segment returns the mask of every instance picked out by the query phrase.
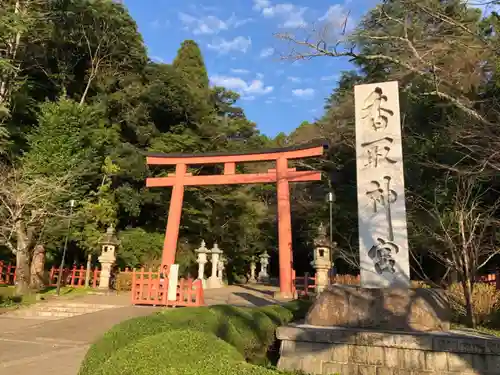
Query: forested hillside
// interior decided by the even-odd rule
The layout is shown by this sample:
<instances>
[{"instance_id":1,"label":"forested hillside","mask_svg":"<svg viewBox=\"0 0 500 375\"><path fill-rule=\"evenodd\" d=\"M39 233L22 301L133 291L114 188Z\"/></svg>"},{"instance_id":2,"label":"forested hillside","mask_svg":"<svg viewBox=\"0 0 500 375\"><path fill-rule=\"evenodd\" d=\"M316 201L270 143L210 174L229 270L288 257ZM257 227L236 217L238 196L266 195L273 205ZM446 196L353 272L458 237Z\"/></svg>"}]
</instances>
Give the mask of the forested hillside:
<instances>
[{"instance_id":1,"label":"forested hillside","mask_svg":"<svg viewBox=\"0 0 500 375\"><path fill-rule=\"evenodd\" d=\"M354 270L357 262L357 211L355 175L353 84L391 80L400 81L410 242L415 275L438 278L448 270L475 272L498 250L500 145L500 67L498 29L500 21L496 12L483 17L480 11L456 1L414 0L389 1L373 10L350 34L325 40L324 33L313 33L306 41L292 34L278 36L299 46L290 54L292 59L349 57L356 69L342 74L338 87L326 101L325 114L314 123L304 123L289 135L282 134L272 140L261 134L238 105L238 94L220 87L211 87L201 52L195 41L185 40L171 64L152 63L133 19L122 4L101 0L33 1L7 0L0 10L0 140L1 160L0 183L0 232L1 258L18 260L18 280L26 281L31 254L37 244L46 248L48 262L58 262L65 237L71 198L76 201L69 240L69 262L82 263L99 252L98 239L110 224L117 228L122 244L119 251L119 266L156 265L162 248L171 189L145 189L145 177L169 171L147 170L144 152L196 152L253 150L295 144L325 137L331 144L327 159L297 164L296 168L317 168L325 172L323 183L297 184L291 189L295 261L298 274L308 269L313 236L320 221L328 223L328 206L324 198L330 186L335 190L334 238L338 243L338 265L342 271ZM193 251L204 238L209 244L216 240L229 259L228 275L231 280L245 273L249 257L266 249L276 258L277 235L274 185L189 188L185 193L178 254L184 275L193 268ZM219 166L191 169L194 174L213 173ZM247 165L245 170L255 170L259 166ZM276 273L277 261L270 261Z\"/></svg>"},{"instance_id":2,"label":"forested hillside","mask_svg":"<svg viewBox=\"0 0 500 375\"><path fill-rule=\"evenodd\" d=\"M157 64L149 60L136 24L122 5L109 1L10 1L0 11L1 53L0 78L0 102L2 110L2 168L0 180L0 238L4 259L12 259L17 253L17 262L27 267L31 253L36 245L44 245L49 262L59 261L66 230L70 198L76 201L68 252L69 262L84 263L88 254L97 255L99 251L98 240L109 224L117 227L122 244L119 253L119 266L155 265L161 252L168 211L170 189L145 189L145 179L148 173L144 152L200 152L255 149L272 146L273 142L260 134L237 105L238 95L223 88L209 86L203 58L196 43L188 40L181 45L177 56L171 64ZM180 240L179 259L185 273L193 258L192 251L204 239L208 242L217 241L237 268L254 252L275 247L274 188L265 186L252 186L191 189L186 192ZM192 173L208 173L206 169L196 169Z\"/></svg>"}]
</instances>

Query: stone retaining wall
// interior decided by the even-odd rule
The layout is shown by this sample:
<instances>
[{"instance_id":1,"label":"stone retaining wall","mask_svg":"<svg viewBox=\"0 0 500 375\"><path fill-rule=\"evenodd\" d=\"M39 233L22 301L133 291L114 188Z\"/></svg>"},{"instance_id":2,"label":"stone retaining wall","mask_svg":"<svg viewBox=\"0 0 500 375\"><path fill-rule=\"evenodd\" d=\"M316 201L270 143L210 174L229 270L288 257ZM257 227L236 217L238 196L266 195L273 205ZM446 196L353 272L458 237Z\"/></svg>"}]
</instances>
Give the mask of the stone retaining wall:
<instances>
[{"instance_id":1,"label":"stone retaining wall","mask_svg":"<svg viewBox=\"0 0 500 375\"><path fill-rule=\"evenodd\" d=\"M335 327L331 328L302 325L291 325L277 329L277 337L281 342L281 354L278 367L284 370L300 370L310 374L331 375L335 374L346 375L459 375L500 375L500 339L489 335L479 335L462 332L435 333L374 331Z\"/></svg>"}]
</instances>

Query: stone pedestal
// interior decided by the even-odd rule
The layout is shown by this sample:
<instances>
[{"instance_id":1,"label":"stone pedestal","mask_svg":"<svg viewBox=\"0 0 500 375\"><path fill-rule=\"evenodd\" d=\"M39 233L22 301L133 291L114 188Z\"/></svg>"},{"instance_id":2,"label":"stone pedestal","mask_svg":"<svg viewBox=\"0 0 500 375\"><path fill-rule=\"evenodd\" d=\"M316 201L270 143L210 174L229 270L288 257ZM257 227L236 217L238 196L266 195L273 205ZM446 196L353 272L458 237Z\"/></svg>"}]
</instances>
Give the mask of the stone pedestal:
<instances>
[{"instance_id":1,"label":"stone pedestal","mask_svg":"<svg viewBox=\"0 0 500 375\"><path fill-rule=\"evenodd\" d=\"M116 260L116 256L115 254L116 248L120 243L115 233L114 227L110 226L107 230L105 235L101 238L100 243L102 248L102 252L98 259L100 263L101 267L99 283L99 289L108 290L110 286L110 282L111 270Z\"/></svg>"},{"instance_id":2,"label":"stone pedestal","mask_svg":"<svg viewBox=\"0 0 500 375\"><path fill-rule=\"evenodd\" d=\"M278 364L279 369L289 371L300 371L308 374L329 375L335 374L400 375L496 375L500 373L500 338L493 336L465 331L437 332L401 332L385 330L370 330L355 328L327 327L317 327L305 325L291 325L277 328L276 337L281 341L280 358Z\"/></svg>"},{"instance_id":3,"label":"stone pedestal","mask_svg":"<svg viewBox=\"0 0 500 375\"><path fill-rule=\"evenodd\" d=\"M100 263L101 266L99 284L99 289L104 289L108 290L110 286L110 282L111 270L115 260L114 258L108 257L103 254L98 259Z\"/></svg>"},{"instance_id":4,"label":"stone pedestal","mask_svg":"<svg viewBox=\"0 0 500 375\"><path fill-rule=\"evenodd\" d=\"M258 281L264 283L269 281L269 276L268 272L269 260L270 256L265 252L259 256L260 260L261 268L258 277Z\"/></svg>"},{"instance_id":5,"label":"stone pedestal","mask_svg":"<svg viewBox=\"0 0 500 375\"><path fill-rule=\"evenodd\" d=\"M256 275L256 264L255 260L252 260L250 263L250 274L249 283L255 283L257 282Z\"/></svg>"},{"instance_id":6,"label":"stone pedestal","mask_svg":"<svg viewBox=\"0 0 500 375\"><path fill-rule=\"evenodd\" d=\"M213 248L212 248L210 252L212 255L211 264L212 262L212 272L207 282L207 288L213 289L214 288L220 288L223 286L221 280L218 278L217 273L220 255L223 253L221 249L219 249L217 244L215 243Z\"/></svg>"},{"instance_id":7,"label":"stone pedestal","mask_svg":"<svg viewBox=\"0 0 500 375\"><path fill-rule=\"evenodd\" d=\"M416 288L412 289L372 289L355 286L339 285L331 285L320 294L313 304L306 317L306 324L317 326L334 326L407 331L447 331L450 326L450 308L444 291L437 289Z\"/></svg>"},{"instance_id":8,"label":"stone pedestal","mask_svg":"<svg viewBox=\"0 0 500 375\"><path fill-rule=\"evenodd\" d=\"M314 241L315 248L313 254L314 258L311 264L314 268L316 272L316 284L315 291L318 296L330 283L329 273L332 265L331 249L332 245L326 235L326 229L322 223L318 226L318 233Z\"/></svg>"}]
</instances>

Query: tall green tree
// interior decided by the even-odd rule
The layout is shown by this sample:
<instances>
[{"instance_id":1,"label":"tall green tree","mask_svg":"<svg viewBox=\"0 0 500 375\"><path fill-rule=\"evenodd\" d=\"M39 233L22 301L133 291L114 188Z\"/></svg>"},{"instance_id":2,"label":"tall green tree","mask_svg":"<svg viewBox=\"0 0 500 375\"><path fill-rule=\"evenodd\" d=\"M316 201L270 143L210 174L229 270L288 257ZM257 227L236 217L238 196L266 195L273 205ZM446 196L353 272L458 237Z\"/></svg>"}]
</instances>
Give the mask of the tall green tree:
<instances>
[{"instance_id":1,"label":"tall green tree","mask_svg":"<svg viewBox=\"0 0 500 375\"><path fill-rule=\"evenodd\" d=\"M200 49L197 43L192 40L185 40L182 44L172 64L175 69L183 74L185 78L189 78L194 86L202 90L208 90L209 84L209 79L204 60Z\"/></svg>"}]
</instances>

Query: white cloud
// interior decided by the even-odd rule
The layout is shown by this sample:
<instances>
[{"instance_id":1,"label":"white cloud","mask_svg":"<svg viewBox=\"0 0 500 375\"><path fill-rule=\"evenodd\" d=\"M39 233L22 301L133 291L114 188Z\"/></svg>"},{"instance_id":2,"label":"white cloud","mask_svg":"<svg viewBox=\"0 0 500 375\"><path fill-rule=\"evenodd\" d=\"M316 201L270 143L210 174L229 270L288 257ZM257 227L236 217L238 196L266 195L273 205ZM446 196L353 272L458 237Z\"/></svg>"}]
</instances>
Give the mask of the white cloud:
<instances>
[{"instance_id":1,"label":"white cloud","mask_svg":"<svg viewBox=\"0 0 500 375\"><path fill-rule=\"evenodd\" d=\"M250 101L255 100L255 96L242 96L242 100Z\"/></svg>"},{"instance_id":2,"label":"white cloud","mask_svg":"<svg viewBox=\"0 0 500 375\"><path fill-rule=\"evenodd\" d=\"M329 29L325 30L328 34L335 34L337 35L345 30L350 31L354 26L353 19L349 15L348 10L343 6L339 4L331 5L326 12L319 20L326 23Z\"/></svg>"},{"instance_id":3,"label":"white cloud","mask_svg":"<svg viewBox=\"0 0 500 375\"><path fill-rule=\"evenodd\" d=\"M300 7L293 4L287 3L283 3L274 5L268 0L254 0L254 5L253 9L260 12L263 16L268 18L277 17L281 18L283 22L279 26L283 28L292 28L305 27L307 23L304 18L304 14L308 8L306 7Z\"/></svg>"},{"instance_id":4,"label":"white cloud","mask_svg":"<svg viewBox=\"0 0 500 375\"><path fill-rule=\"evenodd\" d=\"M235 28L243 25L251 21L251 19L239 19L233 14L230 18L226 20L222 20L215 16L210 15L208 16L196 17L192 15L186 13L180 12L178 15L180 20L184 25L186 29L190 30L193 34L197 35L204 34L216 34L223 30L227 30L231 28Z\"/></svg>"},{"instance_id":5,"label":"white cloud","mask_svg":"<svg viewBox=\"0 0 500 375\"><path fill-rule=\"evenodd\" d=\"M250 73L250 71L245 69L231 69L231 72L235 74L246 74Z\"/></svg>"},{"instance_id":6,"label":"white cloud","mask_svg":"<svg viewBox=\"0 0 500 375\"><path fill-rule=\"evenodd\" d=\"M288 76L287 79L291 82L295 83L299 83L301 82L301 78L293 76Z\"/></svg>"},{"instance_id":7,"label":"white cloud","mask_svg":"<svg viewBox=\"0 0 500 375\"><path fill-rule=\"evenodd\" d=\"M222 54L225 54L232 51L236 51L246 53L251 45L251 39L239 36L231 40L221 39L208 44L207 47L210 49L215 50Z\"/></svg>"},{"instance_id":8,"label":"white cloud","mask_svg":"<svg viewBox=\"0 0 500 375\"><path fill-rule=\"evenodd\" d=\"M311 98L314 96L315 90L311 88L307 88L303 89L296 89L292 90L292 94L297 97L302 98L307 98L305 99Z\"/></svg>"},{"instance_id":9,"label":"white cloud","mask_svg":"<svg viewBox=\"0 0 500 375\"><path fill-rule=\"evenodd\" d=\"M253 9L259 11L266 8L270 7L270 5L271 5L269 0L254 0L254 4Z\"/></svg>"},{"instance_id":10,"label":"white cloud","mask_svg":"<svg viewBox=\"0 0 500 375\"><path fill-rule=\"evenodd\" d=\"M275 51L274 48L270 47L271 48L266 48L262 50L261 49L260 56L262 58L266 58L272 55L273 55L274 51Z\"/></svg>"},{"instance_id":11,"label":"white cloud","mask_svg":"<svg viewBox=\"0 0 500 375\"><path fill-rule=\"evenodd\" d=\"M220 86L236 91L249 100L253 100L248 98L253 96L264 95L272 92L274 88L271 86L265 86L263 81L257 79L248 82L244 80L239 77L235 77L220 75L215 75L209 78L213 85Z\"/></svg>"},{"instance_id":12,"label":"white cloud","mask_svg":"<svg viewBox=\"0 0 500 375\"><path fill-rule=\"evenodd\" d=\"M260 73L258 73L257 72L256 77L258 80L262 80L264 78L264 74Z\"/></svg>"}]
</instances>

